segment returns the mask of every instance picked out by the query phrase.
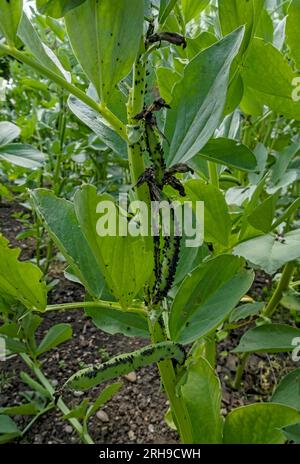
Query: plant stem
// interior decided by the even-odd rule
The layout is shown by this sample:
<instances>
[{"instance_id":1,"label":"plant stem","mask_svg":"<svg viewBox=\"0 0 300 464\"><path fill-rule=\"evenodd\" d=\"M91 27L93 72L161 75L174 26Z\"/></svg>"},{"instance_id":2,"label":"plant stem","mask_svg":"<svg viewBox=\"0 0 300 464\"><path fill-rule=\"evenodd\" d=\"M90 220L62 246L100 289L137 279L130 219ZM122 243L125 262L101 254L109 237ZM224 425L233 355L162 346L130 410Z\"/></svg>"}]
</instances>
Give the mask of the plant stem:
<instances>
[{"instance_id":1,"label":"plant stem","mask_svg":"<svg viewBox=\"0 0 300 464\"><path fill-rule=\"evenodd\" d=\"M146 66L142 59L142 56L145 51L144 37L142 37L140 45L139 55L135 63L133 71L133 86L130 92L127 108L128 124L138 125L138 121L133 118L144 109L144 100L146 89ZM146 184L143 185L138 188L136 186L140 176L144 173L145 167L142 148L140 143L132 144L128 143L128 157L131 180L132 184L135 189L138 200L142 201L149 205L150 201L148 188Z\"/></svg>"},{"instance_id":2,"label":"plant stem","mask_svg":"<svg viewBox=\"0 0 300 464\"><path fill-rule=\"evenodd\" d=\"M165 360L158 363L158 367L163 385L170 403L173 417L182 443L185 444L193 444L193 437L192 428L188 412L180 393L176 388L177 384L176 376L172 362L172 360ZM158 343L166 340L162 329L158 322L156 322L152 325L149 321L149 327L151 334L153 343Z\"/></svg>"},{"instance_id":3,"label":"plant stem","mask_svg":"<svg viewBox=\"0 0 300 464\"><path fill-rule=\"evenodd\" d=\"M271 317L274 313L283 296L283 294L288 288L291 279L295 269L295 266L294 262L290 262L285 265L280 280L273 295L263 312L264 317Z\"/></svg>"},{"instance_id":4,"label":"plant stem","mask_svg":"<svg viewBox=\"0 0 300 464\"><path fill-rule=\"evenodd\" d=\"M22 436L24 436L27 432L38 419L47 412L54 408L55 407L54 404L51 403L45 408L37 414L34 417L26 426L22 431Z\"/></svg>"},{"instance_id":5,"label":"plant stem","mask_svg":"<svg viewBox=\"0 0 300 464\"><path fill-rule=\"evenodd\" d=\"M210 183L217 188L219 188L219 181L218 168L216 163L209 161L208 162L208 167Z\"/></svg>"},{"instance_id":6,"label":"plant stem","mask_svg":"<svg viewBox=\"0 0 300 464\"><path fill-rule=\"evenodd\" d=\"M300 206L300 198L297 198L285 211L272 225L272 230L276 229L276 228L292 215L293 212L297 210Z\"/></svg>"},{"instance_id":7,"label":"plant stem","mask_svg":"<svg viewBox=\"0 0 300 464\"><path fill-rule=\"evenodd\" d=\"M87 301L70 303L66 303L54 305L47 305L45 312L65 310L69 310L87 308L105 309L109 308L123 312L125 311L118 303L114 302L104 301L101 300L97 301ZM147 311L140 306L135 306L137 307L132 306L131 308L127 308L125 312L132 312L139 313L142 315L147 316Z\"/></svg>"},{"instance_id":8,"label":"plant stem","mask_svg":"<svg viewBox=\"0 0 300 464\"><path fill-rule=\"evenodd\" d=\"M237 390L240 388L242 379L247 362L250 355L250 353L243 353L240 359L240 362L237 368L235 378L233 382L233 387L236 391Z\"/></svg>"},{"instance_id":9,"label":"plant stem","mask_svg":"<svg viewBox=\"0 0 300 464\"><path fill-rule=\"evenodd\" d=\"M55 397L55 391L53 387L40 369L30 358L27 354L24 353L20 355L24 361L27 365L34 373L40 382L49 393L54 403ZM84 443L88 444L92 444L94 443L92 439L88 433L83 431L83 427L82 426L77 419L73 418L69 418L68 421L78 433ZM58 409L65 415L69 414L70 410L60 397L57 403Z\"/></svg>"},{"instance_id":10,"label":"plant stem","mask_svg":"<svg viewBox=\"0 0 300 464\"><path fill-rule=\"evenodd\" d=\"M215 369L216 359L216 343L215 336L213 335L206 340L205 345L205 357L213 369L214 367Z\"/></svg>"},{"instance_id":11,"label":"plant stem","mask_svg":"<svg viewBox=\"0 0 300 464\"><path fill-rule=\"evenodd\" d=\"M128 141L125 125L104 105L98 103L87 95L87 94L77 87L64 79L64 78L48 69L23 52L20 51L13 47L0 43L0 51L12 56L18 60L26 64L54 82L79 99L91 108L98 112L115 132L126 141Z\"/></svg>"}]
</instances>

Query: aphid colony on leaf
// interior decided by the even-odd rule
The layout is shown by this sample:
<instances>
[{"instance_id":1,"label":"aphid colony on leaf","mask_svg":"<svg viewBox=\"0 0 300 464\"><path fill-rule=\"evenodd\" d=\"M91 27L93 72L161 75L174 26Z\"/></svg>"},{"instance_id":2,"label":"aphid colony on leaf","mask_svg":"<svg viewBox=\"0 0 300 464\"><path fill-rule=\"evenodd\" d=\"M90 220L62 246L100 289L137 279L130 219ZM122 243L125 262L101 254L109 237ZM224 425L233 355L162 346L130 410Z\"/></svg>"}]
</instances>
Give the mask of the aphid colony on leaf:
<instances>
[{"instance_id":1,"label":"aphid colony on leaf","mask_svg":"<svg viewBox=\"0 0 300 464\"><path fill-rule=\"evenodd\" d=\"M182 346L173 342L168 341L153 345L149 345L136 351L115 357L105 363L81 370L68 379L64 387L70 387L73 389L83 391L98 385L103 382L129 373L134 370L147 365L160 362L166 359L175 359L179 364L183 364L185 360L185 352Z\"/></svg>"}]
</instances>

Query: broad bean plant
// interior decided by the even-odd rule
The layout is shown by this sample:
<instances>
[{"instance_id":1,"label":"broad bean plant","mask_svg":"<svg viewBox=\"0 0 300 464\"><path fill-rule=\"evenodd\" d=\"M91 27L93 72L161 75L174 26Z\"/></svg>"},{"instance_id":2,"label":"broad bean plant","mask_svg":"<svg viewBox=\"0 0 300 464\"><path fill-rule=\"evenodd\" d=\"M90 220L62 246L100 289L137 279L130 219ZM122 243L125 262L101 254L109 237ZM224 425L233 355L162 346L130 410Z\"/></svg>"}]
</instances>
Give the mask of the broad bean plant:
<instances>
[{"instance_id":1,"label":"broad bean plant","mask_svg":"<svg viewBox=\"0 0 300 464\"><path fill-rule=\"evenodd\" d=\"M23 435L9 416L27 414L37 417L56 407L78 432L83 442L92 443L87 426L88 420L121 386L120 381L106 386L93 404L87 397L72 411L63 400L67 389L85 391L146 365L156 363L169 406L165 420L176 430L182 443L282 443L288 440L300 442L300 416L299 369L290 372L275 389L269 400L232 409L225 418L221 412L222 388L216 371L218 344L237 329L244 328L235 350L240 362L230 388L239 390L250 353L295 353L300 335L296 315L288 324L278 322L278 305L299 309L299 261L300 256L299 199L300 44L299 39L300 5L298 0L287 2L255 0L36 0L36 10L30 14L23 9L22 0L0 0L0 54L23 64L28 71L40 76L41 82L59 89L64 120L77 117L94 134L105 148L127 162L130 180L119 187L135 206L126 211L118 201L117 192L110 193L85 180L75 185L72 192L57 187L60 177L57 170L54 187L30 189L30 200L34 213L66 260L67 274L85 288L86 300L47 306L47 288L43 274L36 264L18 261L19 250L11 249L3 236L0 242L0 329L8 354L18 354L32 371L34 378L22 372L23 379L43 400L39 402L30 401L22 406L1 409L1 441ZM145 347L78 371L54 390L43 373L40 356L72 337L71 325L59 324L51 327L40 344L36 342L35 333L46 312L82 308L100 330L149 340ZM162 201L169 206L175 201L180 205L189 203L200 234L198 201L204 210L203 239L195 246L188 246L187 236L177 233L178 221L171 207L168 235L158 225L158 233L151 234L147 214L141 215L142 203L150 212L151 204ZM30 156L12 143L19 134L12 122L0 124L0 160L13 163L23 155L39 165L41 152L29 150ZM248 294L256 275L263 272L274 277L274 288L264 301L256 301ZM57 35L55 42L71 48L72 64L67 70L61 56L43 42L49 23ZM112 215L118 224L114 234L104 233L100 226L112 219L98 205L115 204ZM124 234L121 229L124 223L137 233Z\"/></svg>"}]
</instances>

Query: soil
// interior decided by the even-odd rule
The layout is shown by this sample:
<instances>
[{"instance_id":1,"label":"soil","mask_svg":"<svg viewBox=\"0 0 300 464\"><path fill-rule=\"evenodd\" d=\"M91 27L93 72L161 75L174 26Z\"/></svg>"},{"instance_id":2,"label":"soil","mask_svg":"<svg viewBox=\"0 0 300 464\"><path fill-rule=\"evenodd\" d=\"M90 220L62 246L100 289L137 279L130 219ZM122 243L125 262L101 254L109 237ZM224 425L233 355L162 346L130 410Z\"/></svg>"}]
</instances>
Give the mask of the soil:
<instances>
[{"instance_id":1,"label":"soil","mask_svg":"<svg viewBox=\"0 0 300 464\"><path fill-rule=\"evenodd\" d=\"M89 431L95 442L99 444L130 443L178 443L177 434L168 427L164 419L168 404L160 383L159 376L155 365L138 370L134 382L123 378L124 386L103 408L107 416L105 423L95 416L90 420ZM56 388L62 385L67 378L79 369L90 363L103 362L109 356L132 351L146 344L147 340L125 337L121 335L110 335L96 328L82 310L47 313L43 317L43 322L37 333L39 340L51 326L57 323L68 322L73 326L73 335L72 339L44 356L43 361L43 372ZM294 367L289 355L252 355L249 360L241 389L235 392L230 386L230 381L234 378L238 357L229 351L238 344L242 332L239 328L218 345L218 357L217 370L223 386L223 397L222 412L225 416L232 408L254 402L267 400L274 389L275 383ZM78 435L61 416L58 411L51 411L39 418L19 443L80 443ZM16 357L0 364L0 406L15 405L25 402L22 394L28 389L18 376L22 370L29 372L21 358ZM25 210L21 206L14 204L0 204L0 230L13 246L22 248L21 259L33 259L35 252L35 241L29 237L19 242L16 237L25 227L14 215ZM84 291L81 286L66 280L63 275L63 267L61 262L54 262L51 266L50 279L58 282L49 294L49 304L82 301L84 297ZM272 282L270 277L259 273L250 294L261 299ZM64 394L64 400L70 407L79 404L86 395L81 398L77 392ZM23 416L14 418L23 429L30 419ZM96 388L88 392L90 398L96 398L100 390Z\"/></svg>"}]
</instances>

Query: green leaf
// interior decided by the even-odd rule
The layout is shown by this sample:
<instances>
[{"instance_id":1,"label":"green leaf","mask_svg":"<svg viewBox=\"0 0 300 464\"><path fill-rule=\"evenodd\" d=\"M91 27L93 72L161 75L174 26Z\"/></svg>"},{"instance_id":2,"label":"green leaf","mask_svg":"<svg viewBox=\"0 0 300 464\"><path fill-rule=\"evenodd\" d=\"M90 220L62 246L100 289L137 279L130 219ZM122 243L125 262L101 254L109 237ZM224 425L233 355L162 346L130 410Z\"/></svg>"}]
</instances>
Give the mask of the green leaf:
<instances>
[{"instance_id":1,"label":"green leaf","mask_svg":"<svg viewBox=\"0 0 300 464\"><path fill-rule=\"evenodd\" d=\"M187 408L192 425L193 435L193 442L200 444L220 444L222 441L222 434L223 424L222 417L220 413L221 403L221 387L219 379L210 365L203 357L191 362L188 367L187 376L187 380L181 388L182 398Z\"/></svg>"},{"instance_id":2,"label":"green leaf","mask_svg":"<svg viewBox=\"0 0 300 464\"><path fill-rule=\"evenodd\" d=\"M252 316L259 314L262 309L263 309L264 305L264 303L257 302L259 303L249 303L239 306L236 308L234 310L231 314L229 320L230 323L235 322L246 319Z\"/></svg>"},{"instance_id":3,"label":"green leaf","mask_svg":"<svg viewBox=\"0 0 300 464\"><path fill-rule=\"evenodd\" d=\"M219 256L203 263L192 271L184 280L175 297L171 310L169 324L169 328L172 340L182 343L189 343L209 333L217 328L225 319L251 286L254 277L252 272L246 271L241 269L242 261L230 255L219 255Z\"/></svg>"},{"instance_id":4,"label":"green leaf","mask_svg":"<svg viewBox=\"0 0 300 464\"><path fill-rule=\"evenodd\" d=\"M289 118L300 120L300 102L293 101L293 92L295 88L293 85L294 80L297 75L293 71L288 62L278 49L271 44L265 42L261 39L255 38L248 52L242 75L244 84L248 91L254 92L255 97L263 104L267 105L274 111L284 115Z\"/></svg>"},{"instance_id":5,"label":"green leaf","mask_svg":"<svg viewBox=\"0 0 300 464\"><path fill-rule=\"evenodd\" d=\"M240 52L244 52L248 47L257 27L264 1L262 0L218 0L219 9L218 11L222 34L224 35L228 34L240 26L245 24L245 33L242 47Z\"/></svg>"},{"instance_id":6,"label":"green leaf","mask_svg":"<svg viewBox=\"0 0 300 464\"><path fill-rule=\"evenodd\" d=\"M52 399L52 397L50 393L38 382L30 377L27 373L22 371L20 374L20 377L22 381L28 385L34 391L36 391L46 398Z\"/></svg>"},{"instance_id":7,"label":"green leaf","mask_svg":"<svg viewBox=\"0 0 300 464\"><path fill-rule=\"evenodd\" d=\"M17 354L21 353L25 353L27 352L27 348L25 344L14 338L7 336L4 337L5 343L5 348L11 352L12 353L17 353Z\"/></svg>"},{"instance_id":8,"label":"green leaf","mask_svg":"<svg viewBox=\"0 0 300 464\"><path fill-rule=\"evenodd\" d=\"M174 281L174 285L179 285L189 272L203 262L204 259L210 255L208 248L205 244L199 248L195 247L189 247L184 243L182 243L180 249L180 254L175 277ZM183 240L186 238L183 236Z\"/></svg>"},{"instance_id":9,"label":"green leaf","mask_svg":"<svg viewBox=\"0 0 300 464\"><path fill-rule=\"evenodd\" d=\"M199 180L190 180L185 183L185 192L192 201L204 201L204 229L205 241L217 243L227 247L229 243L229 239L231 231L231 221L227 205L223 193L211 184L206 184Z\"/></svg>"},{"instance_id":10,"label":"green leaf","mask_svg":"<svg viewBox=\"0 0 300 464\"><path fill-rule=\"evenodd\" d=\"M9 45L14 45L15 43L16 35L19 23L21 18L23 5L23 0L11 0L13 1L5 0L0 0L0 33L2 33L6 39Z\"/></svg>"},{"instance_id":11,"label":"green leaf","mask_svg":"<svg viewBox=\"0 0 300 464\"><path fill-rule=\"evenodd\" d=\"M19 406L1 407L0 410L0 414L4 414L9 416L20 415L24 415L28 416L35 415L39 412L39 410L35 404L31 403L26 403L28 404L17 405Z\"/></svg>"},{"instance_id":12,"label":"green leaf","mask_svg":"<svg viewBox=\"0 0 300 464\"><path fill-rule=\"evenodd\" d=\"M168 165L189 160L199 152L212 136L220 121L224 108L231 64L239 49L243 36L244 28L240 28L197 55L185 68L184 77L174 88L174 93L172 103L172 109L168 110L165 131L166 138L171 142L167 159Z\"/></svg>"},{"instance_id":13,"label":"green leaf","mask_svg":"<svg viewBox=\"0 0 300 464\"><path fill-rule=\"evenodd\" d=\"M281 299L280 303L283 307L288 309L294 311L300 312L300 294L291 288L289 288L285 293L282 299Z\"/></svg>"},{"instance_id":14,"label":"green leaf","mask_svg":"<svg viewBox=\"0 0 300 464\"><path fill-rule=\"evenodd\" d=\"M299 35L300 13L300 0L292 0L289 7L288 12L286 23L286 41L290 49L291 54L299 71L300 68L300 52Z\"/></svg>"},{"instance_id":15,"label":"green leaf","mask_svg":"<svg viewBox=\"0 0 300 464\"><path fill-rule=\"evenodd\" d=\"M276 389L272 396L271 401L275 403L283 404L291 407L299 411L300 411L300 368L294 370L284 377L279 384Z\"/></svg>"},{"instance_id":16,"label":"green leaf","mask_svg":"<svg viewBox=\"0 0 300 464\"><path fill-rule=\"evenodd\" d=\"M15 165L31 169L36 168L40 168L44 161L44 156L41 152L30 145L24 144L15 143L11 144L8 144L4 146L0 146L0 159Z\"/></svg>"},{"instance_id":17,"label":"green leaf","mask_svg":"<svg viewBox=\"0 0 300 464\"><path fill-rule=\"evenodd\" d=\"M89 308L85 310L87 315L92 318L94 324L103 331L113 335L117 333L121 333L126 336L131 337L136 337L149 338L149 334L147 317L140 312L132 310L128 311L120 311L109 308Z\"/></svg>"},{"instance_id":18,"label":"green leaf","mask_svg":"<svg viewBox=\"0 0 300 464\"><path fill-rule=\"evenodd\" d=\"M176 4L178 0L160 0L160 6L158 20L159 24L164 24L164 23L172 11Z\"/></svg>"},{"instance_id":19,"label":"green leaf","mask_svg":"<svg viewBox=\"0 0 300 464\"><path fill-rule=\"evenodd\" d=\"M300 444L300 421L299 423L291 425L288 426L283 428L282 430L288 440L291 441L295 442L296 444Z\"/></svg>"},{"instance_id":20,"label":"green leaf","mask_svg":"<svg viewBox=\"0 0 300 464\"><path fill-rule=\"evenodd\" d=\"M241 337L239 344L233 351L237 353L248 352L264 352L271 353L288 352L292 351L295 347L292 342L293 342L294 338L300 337L300 329L284 324L264 324L266 325L259 326L249 330Z\"/></svg>"},{"instance_id":21,"label":"green leaf","mask_svg":"<svg viewBox=\"0 0 300 464\"><path fill-rule=\"evenodd\" d=\"M224 443L229 444L283 444L286 440L284 434L280 429L295 422L299 421L300 415L296 410L282 405L270 403L259 403L245 406L235 409L226 417L224 428Z\"/></svg>"},{"instance_id":22,"label":"green leaf","mask_svg":"<svg viewBox=\"0 0 300 464\"><path fill-rule=\"evenodd\" d=\"M48 69L57 74L62 75L65 79L70 80L70 74L65 70L57 57L53 51L46 45L42 42L39 36L25 12L24 11L18 30L18 36L37 60L44 66Z\"/></svg>"},{"instance_id":23,"label":"green leaf","mask_svg":"<svg viewBox=\"0 0 300 464\"><path fill-rule=\"evenodd\" d=\"M84 71L95 87L102 103L108 101L115 86L120 80L128 75L136 58L138 51L142 34L144 14L144 2L139 0L132 0L128 2L121 0L87 0L84 4L66 14L65 21L69 38L75 54Z\"/></svg>"},{"instance_id":24,"label":"green leaf","mask_svg":"<svg viewBox=\"0 0 300 464\"><path fill-rule=\"evenodd\" d=\"M9 417L4 415L0 415L0 443L5 443L12 439L16 437L21 436L21 432L14 421Z\"/></svg>"},{"instance_id":25,"label":"green leaf","mask_svg":"<svg viewBox=\"0 0 300 464\"><path fill-rule=\"evenodd\" d=\"M61 18L69 11L85 2L87 0L37 0L36 4L38 11L42 14L48 15L55 18Z\"/></svg>"},{"instance_id":26,"label":"green leaf","mask_svg":"<svg viewBox=\"0 0 300 464\"><path fill-rule=\"evenodd\" d=\"M21 249L9 249L7 243L0 235L0 292L11 297L25 305L29 309L34 309L42 312L46 308L47 297L46 286L43 280L43 275L38 267L28 262L21 262L18 260Z\"/></svg>"},{"instance_id":27,"label":"green leaf","mask_svg":"<svg viewBox=\"0 0 300 464\"><path fill-rule=\"evenodd\" d=\"M181 78L181 75L171 68L160 66L156 68L156 74L159 88L161 97L167 102L171 104L172 98L173 92L172 92L175 85Z\"/></svg>"},{"instance_id":28,"label":"green leaf","mask_svg":"<svg viewBox=\"0 0 300 464\"><path fill-rule=\"evenodd\" d=\"M123 385L123 383L121 382L117 382L112 384L105 387L101 392L93 404L88 411L87 416L88 417L92 416L95 413L104 405L120 390Z\"/></svg>"},{"instance_id":29,"label":"green leaf","mask_svg":"<svg viewBox=\"0 0 300 464\"><path fill-rule=\"evenodd\" d=\"M297 154L300 150L300 143L293 143L287 147L280 153L278 155L277 159L272 168L272 173L271 180L274 185L278 184L282 179L284 174L287 170L291 161Z\"/></svg>"},{"instance_id":30,"label":"green leaf","mask_svg":"<svg viewBox=\"0 0 300 464\"><path fill-rule=\"evenodd\" d=\"M258 170L257 168L258 173L249 173L249 180L251 184L258 184L262 179L264 175L268 157L268 151L265 146L261 143L258 143L253 152L256 158L257 162Z\"/></svg>"},{"instance_id":31,"label":"green leaf","mask_svg":"<svg viewBox=\"0 0 300 464\"><path fill-rule=\"evenodd\" d=\"M86 417L87 410L89 405L89 399L87 398L85 398L80 404L72 409L68 414L64 415L64 419L68 419L72 418L83 419Z\"/></svg>"},{"instance_id":32,"label":"green leaf","mask_svg":"<svg viewBox=\"0 0 300 464\"><path fill-rule=\"evenodd\" d=\"M81 228L93 252L98 264L101 269L107 283L109 289L116 298L121 304L123 308L127 308L146 282L150 275L153 268L153 257L151 251L146 251L145 241L140 237L134 237L130 235L124 236L119 236L117 228L115 236L109 235L101 236L97 233L99 216L96 211L101 201L108 201L110 207L106 214L102 215L108 222L119 223L119 216L114 205L114 201L112 197L108 195L97 195L96 188L90 185L86 185L82 189L77 191L74 201L75 203L75 211Z\"/></svg>"},{"instance_id":33,"label":"green leaf","mask_svg":"<svg viewBox=\"0 0 300 464\"><path fill-rule=\"evenodd\" d=\"M197 169L197 160L201 159L205 159L238 169L242 171L251 172L257 170L257 161L255 156L249 148L235 140L224 138L217 138L215 139L211 139L191 161L190 164Z\"/></svg>"},{"instance_id":34,"label":"green leaf","mask_svg":"<svg viewBox=\"0 0 300 464\"><path fill-rule=\"evenodd\" d=\"M201 51L202 51L207 48L214 44L219 40L217 38L213 33L205 31L200 33L197 37L193 38L193 39L188 37L186 38L187 44L187 48L183 50L179 49L179 52L186 55L190 61L192 59Z\"/></svg>"},{"instance_id":35,"label":"green leaf","mask_svg":"<svg viewBox=\"0 0 300 464\"><path fill-rule=\"evenodd\" d=\"M72 328L70 324L60 323L62 324L57 324L51 327L48 331L38 347L36 353L37 356L39 356L47 351L48 351L63 343L68 340L72 337Z\"/></svg>"},{"instance_id":36,"label":"green leaf","mask_svg":"<svg viewBox=\"0 0 300 464\"><path fill-rule=\"evenodd\" d=\"M272 229L272 225L274 218L276 210L276 204L278 199L278 195L277 194L270 196L255 208L247 218L248 221L254 228L264 232L264 233L268 233Z\"/></svg>"},{"instance_id":37,"label":"green leaf","mask_svg":"<svg viewBox=\"0 0 300 464\"><path fill-rule=\"evenodd\" d=\"M285 264L300 257L300 229L298 229L287 233L284 237L279 238L274 234L263 235L244 242L238 245L234 248L233 253L238 256L242 256L254 265L262 269L269 274L273 274Z\"/></svg>"},{"instance_id":38,"label":"green leaf","mask_svg":"<svg viewBox=\"0 0 300 464\"><path fill-rule=\"evenodd\" d=\"M209 2L209 0L197 0L196 2L193 0L181 0L182 10L184 18L186 24L192 20L193 19L199 16L202 11L208 6Z\"/></svg>"},{"instance_id":39,"label":"green leaf","mask_svg":"<svg viewBox=\"0 0 300 464\"><path fill-rule=\"evenodd\" d=\"M7 322L0 326L0 334L5 335L11 337L17 337L20 329L20 325L15 322L13 322L9 321L11 322Z\"/></svg>"},{"instance_id":40,"label":"green leaf","mask_svg":"<svg viewBox=\"0 0 300 464\"><path fill-rule=\"evenodd\" d=\"M73 270L91 295L100 298L105 284L103 276L91 249L80 227L74 211L74 207L72 203L63 199L56 198L52 191L44 189L39 189L31 192L31 196L33 200L35 209L44 220L51 237L62 253Z\"/></svg>"},{"instance_id":41,"label":"green leaf","mask_svg":"<svg viewBox=\"0 0 300 464\"><path fill-rule=\"evenodd\" d=\"M127 151L126 142L114 131L107 126L107 124L101 116L100 114L86 105L74 96L70 96L68 100L68 105L72 112L87 126L110 148L115 152L123 158Z\"/></svg>"},{"instance_id":42,"label":"green leaf","mask_svg":"<svg viewBox=\"0 0 300 464\"><path fill-rule=\"evenodd\" d=\"M219 9L218 10L220 24L223 35L228 34L240 26L244 24L245 30L243 41L239 51L231 67L230 74L230 82L224 111L224 115L232 113L239 104L242 99L244 91L244 87L240 72L240 68L243 64L244 55L250 46L259 22L264 2L263 0L218 0Z\"/></svg>"},{"instance_id":43,"label":"green leaf","mask_svg":"<svg viewBox=\"0 0 300 464\"><path fill-rule=\"evenodd\" d=\"M20 136L21 131L19 127L12 123L7 121L1 121L0 124L0 147L4 146L10 143L15 139Z\"/></svg>"}]
</instances>

